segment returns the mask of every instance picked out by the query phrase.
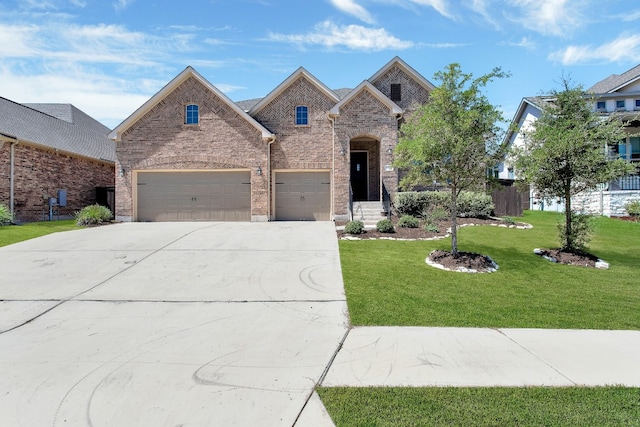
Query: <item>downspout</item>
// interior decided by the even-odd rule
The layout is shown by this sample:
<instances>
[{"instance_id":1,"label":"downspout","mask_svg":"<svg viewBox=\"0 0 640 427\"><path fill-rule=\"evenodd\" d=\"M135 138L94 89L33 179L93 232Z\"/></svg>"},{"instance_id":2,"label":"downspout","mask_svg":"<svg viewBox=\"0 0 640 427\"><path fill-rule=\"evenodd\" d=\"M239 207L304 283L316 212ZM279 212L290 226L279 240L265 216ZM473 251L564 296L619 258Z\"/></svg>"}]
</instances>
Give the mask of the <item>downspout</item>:
<instances>
[{"instance_id":1,"label":"downspout","mask_svg":"<svg viewBox=\"0 0 640 427\"><path fill-rule=\"evenodd\" d=\"M271 146L276 140L276 136L272 134L272 136L268 138L267 153L267 221L272 221L271 208L271 200L272 196L271 189Z\"/></svg>"},{"instance_id":2,"label":"downspout","mask_svg":"<svg viewBox=\"0 0 640 427\"><path fill-rule=\"evenodd\" d=\"M14 204L15 174L15 152L14 147L18 144L17 140L10 142L10 203L10 212L12 221L15 220Z\"/></svg>"},{"instance_id":3,"label":"downspout","mask_svg":"<svg viewBox=\"0 0 640 427\"><path fill-rule=\"evenodd\" d=\"M330 113L328 113L327 116L332 125L332 165L331 188L331 211L334 222L335 220L335 161L335 117Z\"/></svg>"}]
</instances>

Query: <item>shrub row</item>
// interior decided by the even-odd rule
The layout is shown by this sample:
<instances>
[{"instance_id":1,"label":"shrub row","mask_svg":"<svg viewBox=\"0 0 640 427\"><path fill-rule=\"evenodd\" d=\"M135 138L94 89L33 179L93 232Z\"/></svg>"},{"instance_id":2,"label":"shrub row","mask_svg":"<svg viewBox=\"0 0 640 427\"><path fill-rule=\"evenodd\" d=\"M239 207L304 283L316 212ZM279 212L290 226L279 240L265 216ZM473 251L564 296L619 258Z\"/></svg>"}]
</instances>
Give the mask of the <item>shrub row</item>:
<instances>
[{"instance_id":1,"label":"shrub row","mask_svg":"<svg viewBox=\"0 0 640 427\"><path fill-rule=\"evenodd\" d=\"M112 212L106 207L96 204L87 206L80 211L76 213L75 217L77 225L92 225L101 224L104 222L109 221L112 217Z\"/></svg>"},{"instance_id":2,"label":"shrub row","mask_svg":"<svg viewBox=\"0 0 640 427\"><path fill-rule=\"evenodd\" d=\"M401 192L396 194L394 205L395 210L399 216L405 215L409 215L422 218L430 217L435 213L440 217L444 212L448 216L450 213L450 200L451 194L448 192L427 191L423 192ZM458 196L457 203L458 217L466 217L485 218L491 215L494 207L491 196L483 193L469 192L463 192Z\"/></svg>"}]
</instances>

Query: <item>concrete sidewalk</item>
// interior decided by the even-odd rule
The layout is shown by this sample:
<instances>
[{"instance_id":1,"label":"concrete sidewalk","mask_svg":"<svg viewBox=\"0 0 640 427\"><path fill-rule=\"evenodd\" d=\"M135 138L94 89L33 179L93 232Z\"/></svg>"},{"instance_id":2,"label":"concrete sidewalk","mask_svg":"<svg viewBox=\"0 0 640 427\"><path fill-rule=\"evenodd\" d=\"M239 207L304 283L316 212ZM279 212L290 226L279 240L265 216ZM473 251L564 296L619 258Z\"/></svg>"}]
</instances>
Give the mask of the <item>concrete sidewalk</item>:
<instances>
[{"instance_id":1,"label":"concrete sidewalk","mask_svg":"<svg viewBox=\"0 0 640 427\"><path fill-rule=\"evenodd\" d=\"M358 327L351 330L322 383L325 387L348 386L356 387L413 386L589 386L620 385L640 388L640 331L558 330L525 329L441 328L415 327Z\"/></svg>"}]
</instances>

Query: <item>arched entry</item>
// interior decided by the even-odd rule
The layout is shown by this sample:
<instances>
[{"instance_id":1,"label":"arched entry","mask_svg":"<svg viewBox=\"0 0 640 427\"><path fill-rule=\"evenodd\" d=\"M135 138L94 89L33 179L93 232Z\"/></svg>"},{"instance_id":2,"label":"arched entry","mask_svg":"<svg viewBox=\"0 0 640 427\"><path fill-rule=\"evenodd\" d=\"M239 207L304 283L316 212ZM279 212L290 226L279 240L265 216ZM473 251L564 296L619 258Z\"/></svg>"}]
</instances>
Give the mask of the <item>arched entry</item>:
<instances>
[{"instance_id":1,"label":"arched entry","mask_svg":"<svg viewBox=\"0 0 640 427\"><path fill-rule=\"evenodd\" d=\"M350 140L350 181L353 201L380 201L380 142L370 137L357 137Z\"/></svg>"}]
</instances>

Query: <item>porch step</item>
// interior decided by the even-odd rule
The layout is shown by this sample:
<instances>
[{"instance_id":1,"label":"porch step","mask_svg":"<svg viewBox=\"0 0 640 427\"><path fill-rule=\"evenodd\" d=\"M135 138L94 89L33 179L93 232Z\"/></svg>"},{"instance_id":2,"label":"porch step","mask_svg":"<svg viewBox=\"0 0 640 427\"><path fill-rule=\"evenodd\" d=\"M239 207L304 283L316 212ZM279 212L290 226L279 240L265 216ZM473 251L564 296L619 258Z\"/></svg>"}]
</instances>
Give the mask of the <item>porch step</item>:
<instances>
[{"instance_id":1,"label":"porch step","mask_svg":"<svg viewBox=\"0 0 640 427\"><path fill-rule=\"evenodd\" d=\"M377 201L364 202L358 201L353 203L353 219L362 221L366 225L375 225L380 220L385 218L384 210L382 202Z\"/></svg>"}]
</instances>

